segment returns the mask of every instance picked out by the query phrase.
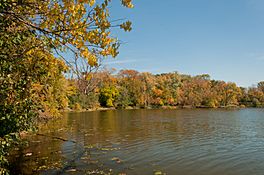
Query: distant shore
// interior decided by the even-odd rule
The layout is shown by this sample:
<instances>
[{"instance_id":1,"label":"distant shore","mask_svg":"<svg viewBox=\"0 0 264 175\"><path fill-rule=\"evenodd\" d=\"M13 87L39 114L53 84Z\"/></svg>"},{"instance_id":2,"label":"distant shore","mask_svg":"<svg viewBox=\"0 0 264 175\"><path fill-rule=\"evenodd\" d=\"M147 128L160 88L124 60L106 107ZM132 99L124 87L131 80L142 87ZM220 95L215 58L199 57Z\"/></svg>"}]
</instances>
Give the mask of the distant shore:
<instances>
[{"instance_id":1,"label":"distant shore","mask_svg":"<svg viewBox=\"0 0 264 175\"><path fill-rule=\"evenodd\" d=\"M200 106L196 106L187 105L183 106L152 106L140 107L138 106L134 107L130 106L122 108L116 107L102 107L87 109L76 110L72 109L67 109L62 112L85 112L100 111L117 110L125 110L142 109L235 109L252 108L264 108L262 107L255 107L240 105L234 105L222 106L216 107Z\"/></svg>"}]
</instances>

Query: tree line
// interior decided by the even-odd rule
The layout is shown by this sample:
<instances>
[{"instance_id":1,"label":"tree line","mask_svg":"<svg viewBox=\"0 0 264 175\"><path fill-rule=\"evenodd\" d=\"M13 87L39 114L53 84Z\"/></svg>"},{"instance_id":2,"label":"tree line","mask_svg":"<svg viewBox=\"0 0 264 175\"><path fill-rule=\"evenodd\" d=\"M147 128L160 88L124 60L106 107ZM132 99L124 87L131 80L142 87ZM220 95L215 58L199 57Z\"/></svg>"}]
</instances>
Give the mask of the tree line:
<instances>
[{"instance_id":1,"label":"tree line","mask_svg":"<svg viewBox=\"0 0 264 175\"><path fill-rule=\"evenodd\" d=\"M77 110L104 107L124 108L131 107L145 108L152 107L152 108L165 106L166 107L210 108L229 107L264 107L264 82L259 82L257 86L248 88L238 87L235 83L213 80L211 80L208 74L193 76L182 74L177 72L158 74L155 75L148 72L141 73L135 70L122 70L117 73L107 70L102 71L89 74L90 85L87 92L88 93L77 90L84 85L78 79L68 79L67 81L77 89L76 93L69 96L69 108Z\"/></svg>"}]
</instances>

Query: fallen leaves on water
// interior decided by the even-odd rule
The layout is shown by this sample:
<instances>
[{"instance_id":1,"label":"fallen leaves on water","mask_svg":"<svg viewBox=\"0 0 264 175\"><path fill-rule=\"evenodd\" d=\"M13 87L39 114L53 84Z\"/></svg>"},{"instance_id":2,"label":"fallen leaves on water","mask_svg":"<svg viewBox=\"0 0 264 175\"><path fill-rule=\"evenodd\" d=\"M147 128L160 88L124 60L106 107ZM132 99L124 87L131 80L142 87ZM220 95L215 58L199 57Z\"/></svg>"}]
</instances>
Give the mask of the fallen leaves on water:
<instances>
[{"instance_id":1,"label":"fallen leaves on water","mask_svg":"<svg viewBox=\"0 0 264 175\"><path fill-rule=\"evenodd\" d=\"M32 156L33 153L26 153L25 156Z\"/></svg>"},{"instance_id":2,"label":"fallen leaves on water","mask_svg":"<svg viewBox=\"0 0 264 175\"><path fill-rule=\"evenodd\" d=\"M111 160L116 162L117 163L122 163L122 160L121 159L117 157L113 157Z\"/></svg>"},{"instance_id":3,"label":"fallen leaves on water","mask_svg":"<svg viewBox=\"0 0 264 175\"><path fill-rule=\"evenodd\" d=\"M88 160L92 157L88 156L83 156L85 157L81 157L81 160Z\"/></svg>"},{"instance_id":4,"label":"fallen leaves on water","mask_svg":"<svg viewBox=\"0 0 264 175\"><path fill-rule=\"evenodd\" d=\"M100 162L97 160L90 160L89 163L92 164L98 164Z\"/></svg>"},{"instance_id":5,"label":"fallen leaves on water","mask_svg":"<svg viewBox=\"0 0 264 175\"><path fill-rule=\"evenodd\" d=\"M95 169L97 170L92 170L85 173L89 175L95 174L102 175L108 175L109 174L110 175L110 173L104 172L106 171Z\"/></svg>"},{"instance_id":6,"label":"fallen leaves on water","mask_svg":"<svg viewBox=\"0 0 264 175\"><path fill-rule=\"evenodd\" d=\"M84 146L85 149L95 149L103 151L113 151L120 150L120 148L118 147L101 147L100 145L96 144L92 144Z\"/></svg>"},{"instance_id":7,"label":"fallen leaves on water","mask_svg":"<svg viewBox=\"0 0 264 175\"><path fill-rule=\"evenodd\" d=\"M161 171L156 171L155 170L154 175L166 175L166 173L164 173Z\"/></svg>"},{"instance_id":8,"label":"fallen leaves on water","mask_svg":"<svg viewBox=\"0 0 264 175\"><path fill-rule=\"evenodd\" d=\"M78 171L74 168L72 169L70 169L65 172L74 172Z\"/></svg>"},{"instance_id":9,"label":"fallen leaves on water","mask_svg":"<svg viewBox=\"0 0 264 175\"><path fill-rule=\"evenodd\" d=\"M109 151L120 150L120 148L101 148L102 151Z\"/></svg>"}]
</instances>

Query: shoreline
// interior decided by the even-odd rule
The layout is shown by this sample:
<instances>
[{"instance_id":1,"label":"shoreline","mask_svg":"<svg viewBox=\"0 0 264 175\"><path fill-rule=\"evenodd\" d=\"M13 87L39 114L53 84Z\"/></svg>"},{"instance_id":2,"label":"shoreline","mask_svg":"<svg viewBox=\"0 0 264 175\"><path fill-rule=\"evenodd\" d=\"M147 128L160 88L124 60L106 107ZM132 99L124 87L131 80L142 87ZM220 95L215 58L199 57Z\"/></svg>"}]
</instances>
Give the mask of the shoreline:
<instances>
[{"instance_id":1,"label":"shoreline","mask_svg":"<svg viewBox=\"0 0 264 175\"><path fill-rule=\"evenodd\" d=\"M89 109L85 109L79 110L68 109L61 111L62 113L65 112L87 112L102 111L119 110L127 110L144 109L150 109L148 110L155 109L239 109L252 108L256 108L256 109L260 108L264 108L264 107L258 107L244 106L242 105L240 106L231 105L229 106L211 107L203 106L194 107L192 106L156 106L138 107L131 107L121 108L109 107L111 108L103 107Z\"/></svg>"}]
</instances>

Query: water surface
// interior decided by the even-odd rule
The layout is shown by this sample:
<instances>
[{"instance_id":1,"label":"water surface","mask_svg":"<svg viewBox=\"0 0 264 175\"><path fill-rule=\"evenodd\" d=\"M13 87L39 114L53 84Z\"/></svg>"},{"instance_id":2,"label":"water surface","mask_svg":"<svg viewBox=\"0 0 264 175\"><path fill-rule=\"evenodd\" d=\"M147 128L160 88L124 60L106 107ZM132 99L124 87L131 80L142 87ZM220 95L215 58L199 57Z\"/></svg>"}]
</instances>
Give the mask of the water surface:
<instances>
[{"instance_id":1,"label":"water surface","mask_svg":"<svg viewBox=\"0 0 264 175\"><path fill-rule=\"evenodd\" d=\"M14 171L18 174L100 174L106 173L113 174L122 174L134 175L153 174L158 172L175 175L191 175L195 174L200 175L250 175L248 174L260 175L264 175L264 109L217 110L199 109L169 110L145 110L128 110L102 111L78 113L66 113L62 119L49 122L46 126L42 126L39 132L42 135L35 135L29 136L29 145L20 149L16 153L16 157L12 164Z\"/></svg>"}]
</instances>

